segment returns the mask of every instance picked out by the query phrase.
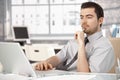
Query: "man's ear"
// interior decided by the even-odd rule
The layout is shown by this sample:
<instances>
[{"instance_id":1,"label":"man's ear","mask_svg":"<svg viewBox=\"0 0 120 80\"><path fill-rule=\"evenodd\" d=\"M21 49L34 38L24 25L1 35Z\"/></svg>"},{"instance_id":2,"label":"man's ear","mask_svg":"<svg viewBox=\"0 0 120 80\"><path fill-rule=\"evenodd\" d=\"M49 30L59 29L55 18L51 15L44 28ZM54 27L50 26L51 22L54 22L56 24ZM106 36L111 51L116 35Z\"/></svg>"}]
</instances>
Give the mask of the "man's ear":
<instances>
[{"instance_id":1,"label":"man's ear","mask_svg":"<svg viewBox=\"0 0 120 80\"><path fill-rule=\"evenodd\" d=\"M102 24L103 22L104 17L100 17L99 20L99 24Z\"/></svg>"}]
</instances>

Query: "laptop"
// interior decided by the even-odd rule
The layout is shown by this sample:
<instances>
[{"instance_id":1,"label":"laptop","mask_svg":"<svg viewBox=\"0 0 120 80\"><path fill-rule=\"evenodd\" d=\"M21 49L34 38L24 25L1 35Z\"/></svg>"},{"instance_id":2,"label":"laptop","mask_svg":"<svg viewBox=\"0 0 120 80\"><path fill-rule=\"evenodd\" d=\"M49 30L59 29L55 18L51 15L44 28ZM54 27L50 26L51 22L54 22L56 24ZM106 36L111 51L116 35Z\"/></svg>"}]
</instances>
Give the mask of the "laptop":
<instances>
[{"instance_id":1,"label":"laptop","mask_svg":"<svg viewBox=\"0 0 120 80\"><path fill-rule=\"evenodd\" d=\"M3 73L12 73L24 75L35 77L36 77L36 75L33 69L32 68L32 67L25 55L20 45L19 44L19 43L4 42L0 42L0 62L2 63L3 67Z\"/></svg>"},{"instance_id":2,"label":"laptop","mask_svg":"<svg viewBox=\"0 0 120 80\"><path fill-rule=\"evenodd\" d=\"M20 45L18 44L20 43L5 42L0 42L0 62L2 63L3 67L3 73L11 73L23 75L33 77L37 77L50 76L57 75L68 74L68 72L66 71L62 71L56 70L52 71L54 70L44 71L35 71L29 61L25 55L25 54Z\"/></svg>"}]
</instances>

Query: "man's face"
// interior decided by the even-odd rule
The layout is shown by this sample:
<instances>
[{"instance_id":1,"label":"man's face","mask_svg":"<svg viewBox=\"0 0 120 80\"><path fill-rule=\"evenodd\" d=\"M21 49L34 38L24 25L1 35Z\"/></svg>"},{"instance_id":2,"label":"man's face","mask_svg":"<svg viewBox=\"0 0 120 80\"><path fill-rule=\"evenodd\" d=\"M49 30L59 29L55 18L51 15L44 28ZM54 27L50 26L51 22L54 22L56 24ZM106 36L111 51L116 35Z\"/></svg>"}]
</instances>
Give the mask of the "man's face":
<instances>
[{"instance_id":1,"label":"man's face","mask_svg":"<svg viewBox=\"0 0 120 80\"><path fill-rule=\"evenodd\" d=\"M86 32L87 35L91 35L96 32L100 31L100 24L102 23L103 19L103 17L101 20L101 17L98 21L97 16L95 12L95 9L93 8L84 8L86 9L81 9L80 17L81 19L81 23L80 21L81 25L81 26L85 34Z\"/></svg>"}]
</instances>

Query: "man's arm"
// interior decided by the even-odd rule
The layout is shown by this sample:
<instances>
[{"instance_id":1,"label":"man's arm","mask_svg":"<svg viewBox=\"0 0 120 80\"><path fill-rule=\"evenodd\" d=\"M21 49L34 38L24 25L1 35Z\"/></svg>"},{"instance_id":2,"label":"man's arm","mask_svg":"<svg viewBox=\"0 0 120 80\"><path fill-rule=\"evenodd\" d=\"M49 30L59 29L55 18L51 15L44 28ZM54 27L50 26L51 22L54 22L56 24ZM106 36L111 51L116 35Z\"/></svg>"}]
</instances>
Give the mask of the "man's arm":
<instances>
[{"instance_id":1,"label":"man's arm","mask_svg":"<svg viewBox=\"0 0 120 80\"><path fill-rule=\"evenodd\" d=\"M77 39L78 45L78 57L77 62L78 60L77 65L77 71L80 72L90 72L88 63L85 52L84 38L84 33L82 32L76 32L75 37L76 41Z\"/></svg>"},{"instance_id":2,"label":"man's arm","mask_svg":"<svg viewBox=\"0 0 120 80\"><path fill-rule=\"evenodd\" d=\"M42 61L36 64L35 69L38 70L48 70L52 69L60 63L60 61L57 56L53 56L44 61Z\"/></svg>"},{"instance_id":3,"label":"man's arm","mask_svg":"<svg viewBox=\"0 0 120 80\"><path fill-rule=\"evenodd\" d=\"M59 58L57 56L53 56L46 60L46 62L47 62L51 64L52 64L53 67L56 67L60 62Z\"/></svg>"},{"instance_id":4,"label":"man's arm","mask_svg":"<svg viewBox=\"0 0 120 80\"><path fill-rule=\"evenodd\" d=\"M78 56L77 69L78 72L90 72L87 59L86 57L85 50L84 43L80 45L78 49Z\"/></svg>"}]
</instances>

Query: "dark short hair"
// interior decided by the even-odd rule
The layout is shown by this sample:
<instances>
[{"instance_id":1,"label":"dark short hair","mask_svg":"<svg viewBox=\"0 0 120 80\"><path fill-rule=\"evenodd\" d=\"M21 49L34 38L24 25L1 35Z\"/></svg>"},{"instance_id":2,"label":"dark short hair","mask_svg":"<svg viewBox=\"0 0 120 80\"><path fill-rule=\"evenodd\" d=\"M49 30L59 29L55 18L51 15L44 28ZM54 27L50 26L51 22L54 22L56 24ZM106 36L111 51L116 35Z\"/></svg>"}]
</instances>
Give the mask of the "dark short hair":
<instances>
[{"instance_id":1,"label":"dark short hair","mask_svg":"<svg viewBox=\"0 0 120 80\"><path fill-rule=\"evenodd\" d=\"M104 17L104 15L103 8L98 4L94 2L84 2L83 4L82 2L81 9L88 8L95 8L95 12L97 16L98 19L102 17ZM101 23L100 27L102 25Z\"/></svg>"}]
</instances>

